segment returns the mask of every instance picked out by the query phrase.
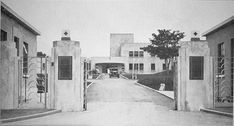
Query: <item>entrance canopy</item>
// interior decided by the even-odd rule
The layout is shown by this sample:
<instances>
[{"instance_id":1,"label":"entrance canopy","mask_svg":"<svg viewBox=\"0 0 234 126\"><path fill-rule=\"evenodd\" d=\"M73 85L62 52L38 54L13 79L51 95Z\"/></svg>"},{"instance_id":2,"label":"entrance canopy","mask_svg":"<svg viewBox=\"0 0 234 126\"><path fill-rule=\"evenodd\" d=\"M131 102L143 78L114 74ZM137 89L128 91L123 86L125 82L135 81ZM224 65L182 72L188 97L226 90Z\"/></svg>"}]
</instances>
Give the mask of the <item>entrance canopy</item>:
<instances>
[{"instance_id":1,"label":"entrance canopy","mask_svg":"<svg viewBox=\"0 0 234 126\"><path fill-rule=\"evenodd\" d=\"M108 69L116 68L117 69L119 73L124 72L124 64L122 63L96 63L95 66L95 68L100 69L98 70L102 73L110 73L108 71L110 70Z\"/></svg>"}]
</instances>

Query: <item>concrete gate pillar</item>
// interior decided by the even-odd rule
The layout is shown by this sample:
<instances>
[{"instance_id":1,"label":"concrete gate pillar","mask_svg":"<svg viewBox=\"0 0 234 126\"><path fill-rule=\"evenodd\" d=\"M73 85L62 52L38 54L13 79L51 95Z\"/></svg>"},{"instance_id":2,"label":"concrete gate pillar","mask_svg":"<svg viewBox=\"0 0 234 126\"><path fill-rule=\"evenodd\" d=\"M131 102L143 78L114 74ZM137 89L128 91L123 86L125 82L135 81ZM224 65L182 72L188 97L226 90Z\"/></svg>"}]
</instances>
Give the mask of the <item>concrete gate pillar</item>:
<instances>
[{"instance_id":1,"label":"concrete gate pillar","mask_svg":"<svg viewBox=\"0 0 234 126\"><path fill-rule=\"evenodd\" d=\"M77 41L71 41L69 35L69 31L63 31L64 34L60 41L54 41L53 44L52 53L51 58L52 56L51 77L51 91L50 89L51 95L51 103L54 103L51 108L60 109L58 110L67 111L82 111L83 109L83 88L82 79L83 75L81 72L81 54L80 43Z\"/></svg>"},{"instance_id":2,"label":"concrete gate pillar","mask_svg":"<svg viewBox=\"0 0 234 126\"><path fill-rule=\"evenodd\" d=\"M0 80L0 97L1 107L0 109L10 109L17 108L18 104L18 60L16 56L16 52L15 43L10 41L1 41L0 48L0 60L1 60L0 64L1 68L0 73L1 71Z\"/></svg>"},{"instance_id":3,"label":"concrete gate pillar","mask_svg":"<svg viewBox=\"0 0 234 126\"><path fill-rule=\"evenodd\" d=\"M178 84L177 91L177 104L178 110L199 111L201 107L202 108L207 107L212 107L213 96L212 87L213 89L212 82L212 60L210 57L210 50L206 41L190 41L186 42L181 42L180 44L181 48L179 50L178 64L177 71L178 78L177 83Z\"/></svg>"}]
</instances>

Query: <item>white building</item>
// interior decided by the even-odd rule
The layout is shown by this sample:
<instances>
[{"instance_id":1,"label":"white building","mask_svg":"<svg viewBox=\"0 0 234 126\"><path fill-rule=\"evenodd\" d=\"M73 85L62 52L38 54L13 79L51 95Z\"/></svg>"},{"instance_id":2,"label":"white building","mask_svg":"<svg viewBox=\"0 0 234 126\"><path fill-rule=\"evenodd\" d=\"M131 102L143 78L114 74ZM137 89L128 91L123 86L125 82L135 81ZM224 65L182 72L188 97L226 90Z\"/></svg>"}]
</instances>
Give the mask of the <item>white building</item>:
<instances>
[{"instance_id":1,"label":"white building","mask_svg":"<svg viewBox=\"0 0 234 126\"><path fill-rule=\"evenodd\" d=\"M125 33L115 34L111 33L113 34L110 34L110 57L92 57L91 60L91 68L93 69L97 68L102 73L107 73L108 69L113 67L117 68L119 72L129 73L142 74L150 74L160 72L164 70L165 68L164 60L160 60L158 57L154 57L150 56L150 54L140 49L141 47L145 47L151 43L134 43L134 34L129 33Z\"/></svg>"},{"instance_id":2,"label":"white building","mask_svg":"<svg viewBox=\"0 0 234 126\"><path fill-rule=\"evenodd\" d=\"M26 95L25 87L30 88L29 83L36 79L33 77L27 78L27 83L25 80L23 75L30 73L33 73L30 75L36 75L35 70L32 70L31 64L35 64L35 60L30 57L36 57L37 49L37 36L40 35L40 32L25 20L12 9L2 2L0 2L1 9L0 16L1 20L0 21L1 36L0 51L0 90L0 109L8 109L19 108L19 104L24 100ZM31 95L28 92L27 95ZM27 96L27 101L29 98Z\"/></svg>"}]
</instances>

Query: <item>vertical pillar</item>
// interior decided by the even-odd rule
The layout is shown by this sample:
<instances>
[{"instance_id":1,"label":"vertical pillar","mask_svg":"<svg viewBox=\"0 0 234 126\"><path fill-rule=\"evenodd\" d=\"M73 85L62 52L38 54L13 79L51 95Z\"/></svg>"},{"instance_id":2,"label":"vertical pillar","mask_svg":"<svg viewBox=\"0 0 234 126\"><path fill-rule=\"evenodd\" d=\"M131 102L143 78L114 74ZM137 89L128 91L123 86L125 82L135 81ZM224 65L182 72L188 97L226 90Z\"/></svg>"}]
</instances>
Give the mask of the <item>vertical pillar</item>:
<instances>
[{"instance_id":1,"label":"vertical pillar","mask_svg":"<svg viewBox=\"0 0 234 126\"><path fill-rule=\"evenodd\" d=\"M210 56L210 50L208 46L208 43L204 41L190 41L188 42L181 42L180 44L181 48L179 49L178 66L178 75L177 100L178 100L177 104L178 110L200 111L200 108L208 107L212 107L213 100L212 93L213 95L212 88L212 64Z\"/></svg>"},{"instance_id":2,"label":"vertical pillar","mask_svg":"<svg viewBox=\"0 0 234 126\"><path fill-rule=\"evenodd\" d=\"M81 66L81 52L80 45L78 41L71 41L69 37L66 35L70 34L66 31L64 32L65 36L66 37L62 37L61 41L54 41L53 43L52 56L53 67L51 67L51 74L54 74L52 78L53 80L52 85L54 85L54 96L55 108L64 111L82 111L83 109L83 83L81 83L82 79Z\"/></svg>"},{"instance_id":3,"label":"vertical pillar","mask_svg":"<svg viewBox=\"0 0 234 126\"><path fill-rule=\"evenodd\" d=\"M2 69L2 63L1 50L2 50L1 47L1 43L0 45L0 69ZM0 102L0 119L1 117L1 112L2 106L2 102ZM2 82L2 72L0 72L0 82ZM1 88L2 87L0 83L0 91L0 93L2 89ZM2 26L1 25L1 19L0 22L0 30ZM0 101L2 101L2 97L0 96ZM2 12L0 11L0 16L2 19L1 14ZM0 8L1 10L1 1L0 3ZM1 95L1 92L0 94Z\"/></svg>"},{"instance_id":4,"label":"vertical pillar","mask_svg":"<svg viewBox=\"0 0 234 126\"><path fill-rule=\"evenodd\" d=\"M2 63L1 50L2 50L1 47L1 42L0 44L0 71L2 68ZM0 102L0 117L1 119L1 114L2 104L4 103ZM0 72L0 82L2 82L2 72ZM3 92L2 91L1 87L2 87L0 83L0 92ZM2 28L1 23L1 19L0 22L0 29L2 29L1 26ZM1 102L3 98L0 96L0 100ZM0 8L1 10L2 5L1 7L1 1L0 3ZM2 12L0 11L0 16L2 19L1 14ZM0 94L1 96L1 93Z\"/></svg>"},{"instance_id":5,"label":"vertical pillar","mask_svg":"<svg viewBox=\"0 0 234 126\"><path fill-rule=\"evenodd\" d=\"M1 72L0 89L1 107L3 109L12 109L17 107L17 97L13 95L17 95L17 83L18 85L17 79L18 67L17 69L16 51L15 44L14 42L6 41L2 41L1 44Z\"/></svg>"}]
</instances>

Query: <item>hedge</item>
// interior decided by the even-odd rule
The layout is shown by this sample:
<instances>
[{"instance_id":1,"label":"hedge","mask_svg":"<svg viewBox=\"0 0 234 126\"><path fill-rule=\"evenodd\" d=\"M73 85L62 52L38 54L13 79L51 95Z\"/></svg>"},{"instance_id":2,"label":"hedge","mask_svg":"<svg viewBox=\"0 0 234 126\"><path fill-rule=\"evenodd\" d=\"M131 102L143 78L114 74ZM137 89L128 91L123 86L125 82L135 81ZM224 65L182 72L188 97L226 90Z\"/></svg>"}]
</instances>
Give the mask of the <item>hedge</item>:
<instances>
[{"instance_id":1,"label":"hedge","mask_svg":"<svg viewBox=\"0 0 234 126\"><path fill-rule=\"evenodd\" d=\"M137 76L138 80L137 82L146 86L150 87L154 89L159 90L161 82L162 83L166 84L165 85L165 90L169 91L173 91L173 79L172 70L171 72L170 70L168 75L165 71L163 72L162 72L154 74L138 74ZM122 74L126 77L130 79L131 79L132 74L131 76L131 74Z\"/></svg>"}]
</instances>

